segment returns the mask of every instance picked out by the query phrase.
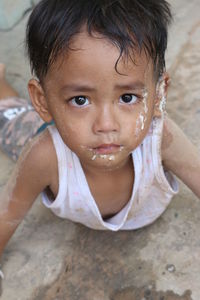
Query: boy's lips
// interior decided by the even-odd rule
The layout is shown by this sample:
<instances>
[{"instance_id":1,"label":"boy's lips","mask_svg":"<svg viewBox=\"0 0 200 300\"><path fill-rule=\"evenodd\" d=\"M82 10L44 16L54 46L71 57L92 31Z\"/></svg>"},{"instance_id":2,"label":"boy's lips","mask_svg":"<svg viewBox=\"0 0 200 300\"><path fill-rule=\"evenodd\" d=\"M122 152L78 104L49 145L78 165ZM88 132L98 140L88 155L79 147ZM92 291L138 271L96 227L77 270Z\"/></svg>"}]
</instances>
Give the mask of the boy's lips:
<instances>
[{"instance_id":1,"label":"boy's lips","mask_svg":"<svg viewBox=\"0 0 200 300\"><path fill-rule=\"evenodd\" d=\"M113 144L101 144L103 145L99 145L98 147L93 148L93 150L94 150L96 154L112 154L117 152L121 149L121 145Z\"/></svg>"}]
</instances>

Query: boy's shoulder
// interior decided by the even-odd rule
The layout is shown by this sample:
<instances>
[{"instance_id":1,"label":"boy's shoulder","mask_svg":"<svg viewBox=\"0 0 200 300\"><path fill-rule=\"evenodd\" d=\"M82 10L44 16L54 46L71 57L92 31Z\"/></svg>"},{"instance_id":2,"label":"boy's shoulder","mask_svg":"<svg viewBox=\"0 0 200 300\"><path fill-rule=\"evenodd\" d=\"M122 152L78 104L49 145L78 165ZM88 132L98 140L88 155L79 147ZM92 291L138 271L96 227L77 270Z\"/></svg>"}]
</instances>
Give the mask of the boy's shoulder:
<instances>
[{"instance_id":1,"label":"boy's shoulder","mask_svg":"<svg viewBox=\"0 0 200 300\"><path fill-rule=\"evenodd\" d=\"M48 130L49 129L45 129L43 132L37 135L32 139L31 139L25 147L24 151L31 155L32 158L41 159L45 161L47 160L45 159L49 160L54 157L55 153L56 155L51 135Z\"/></svg>"},{"instance_id":2,"label":"boy's shoulder","mask_svg":"<svg viewBox=\"0 0 200 300\"><path fill-rule=\"evenodd\" d=\"M56 180L57 182L57 158L56 153L52 139L48 129L46 129L40 134L36 136L30 141L27 144L23 150L22 153L21 157L19 159L19 164L25 164L22 162L24 161L26 165L30 167L32 171L40 177L40 179L46 183L46 185L50 185ZM21 159L21 163L20 162Z\"/></svg>"}]
</instances>

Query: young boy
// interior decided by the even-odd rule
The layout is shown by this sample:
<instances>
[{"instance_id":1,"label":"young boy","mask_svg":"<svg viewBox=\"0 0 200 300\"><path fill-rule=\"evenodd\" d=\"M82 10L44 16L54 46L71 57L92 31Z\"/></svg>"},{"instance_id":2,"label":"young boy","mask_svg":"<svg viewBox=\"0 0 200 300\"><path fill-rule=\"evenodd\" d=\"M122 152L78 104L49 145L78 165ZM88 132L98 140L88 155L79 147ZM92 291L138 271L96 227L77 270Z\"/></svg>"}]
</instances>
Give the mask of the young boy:
<instances>
[{"instance_id":1,"label":"young boy","mask_svg":"<svg viewBox=\"0 0 200 300\"><path fill-rule=\"evenodd\" d=\"M33 106L43 121L47 123L55 122L41 133L36 135L26 146L6 187L0 197L0 254L38 195L42 192L43 201L57 216L81 223L95 229L118 231L136 229L150 224L162 214L178 190L178 184L172 173L178 176L200 199L200 156L197 150L188 140L183 133L164 112L169 77L165 71L165 52L167 44L167 29L171 19L170 7L165 0L117 0L76 0L43 0L35 8L30 17L27 29L27 45L31 66L36 78L29 80L28 88Z\"/></svg>"}]
</instances>

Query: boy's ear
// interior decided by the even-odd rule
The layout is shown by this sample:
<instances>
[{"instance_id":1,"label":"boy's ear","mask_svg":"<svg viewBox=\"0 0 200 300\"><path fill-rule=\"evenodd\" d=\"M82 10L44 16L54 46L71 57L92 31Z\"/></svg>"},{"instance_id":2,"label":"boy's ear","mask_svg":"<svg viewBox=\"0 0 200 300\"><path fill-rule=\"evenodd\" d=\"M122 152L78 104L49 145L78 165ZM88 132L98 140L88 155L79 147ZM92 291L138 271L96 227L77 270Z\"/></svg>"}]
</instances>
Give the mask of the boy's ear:
<instances>
[{"instance_id":1,"label":"boy's ear","mask_svg":"<svg viewBox=\"0 0 200 300\"><path fill-rule=\"evenodd\" d=\"M50 112L48 106L45 95L44 91L40 83L35 79L31 79L28 84L28 89L31 100L33 106L44 122L48 122L47 123L52 121L52 117Z\"/></svg>"},{"instance_id":2,"label":"boy's ear","mask_svg":"<svg viewBox=\"0 0 200 300\"><path fill-rule=\"evenodd\" d=\"M157 117L161 117L163 113L164 111L165 113L167 95L170 79L169 74L166 72L164 72L159 79L157 83L156 92L156 96L154 104L154 116Z\"/></svg>"}]
</instances>

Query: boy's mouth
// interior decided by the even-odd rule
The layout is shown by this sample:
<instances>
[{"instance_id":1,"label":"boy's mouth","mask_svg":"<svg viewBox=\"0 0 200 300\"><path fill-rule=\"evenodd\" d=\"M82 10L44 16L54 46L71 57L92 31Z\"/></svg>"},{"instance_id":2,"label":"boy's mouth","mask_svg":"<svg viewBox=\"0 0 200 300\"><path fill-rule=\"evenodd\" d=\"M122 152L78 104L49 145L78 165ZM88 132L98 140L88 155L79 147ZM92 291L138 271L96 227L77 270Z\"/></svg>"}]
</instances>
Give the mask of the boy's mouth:
<instances>
[{"instance_id":1,"label":"boy's mouth","mask_svg":"<svg viewBox=\"0 0 200 300\"><path fill-rule=\"evenodd\" d=\"M111 154L116 153L120 151L122 146L114 144L102 144L95 148L93 148L94 152L97 154L103 155L104 154Z\"/></svg>"}]
</instances>

